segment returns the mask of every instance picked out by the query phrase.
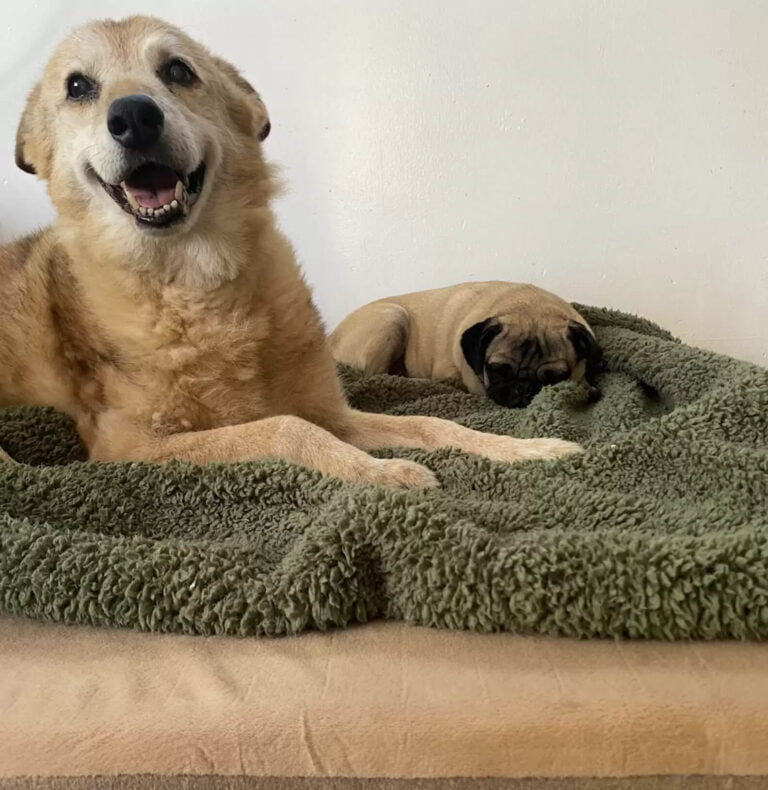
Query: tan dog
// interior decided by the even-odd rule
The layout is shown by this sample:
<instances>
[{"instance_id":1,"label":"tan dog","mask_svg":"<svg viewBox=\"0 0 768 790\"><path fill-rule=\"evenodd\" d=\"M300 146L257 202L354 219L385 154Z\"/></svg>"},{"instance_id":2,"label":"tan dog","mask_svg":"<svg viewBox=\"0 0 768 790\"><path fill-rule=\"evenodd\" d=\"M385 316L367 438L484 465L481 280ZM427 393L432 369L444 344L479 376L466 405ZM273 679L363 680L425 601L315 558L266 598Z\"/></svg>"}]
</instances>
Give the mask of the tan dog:
<instances>
[{"instance_id":1,"label":"tan dog","mask_svg":"<svg viewBox=\"0 0 768 790\"><path fill-rule=\"evenodd\" d=\"M559 297L536 286L503 282L469 283L382 299L360 308L347 316L330 336L331 349L337 360L370 373L396 373L413 377L438 379L460 378L470 392L486 395L501 405L515 407L527 405L543 386L569 379L588 385L590 400L600 396L593 381L603 355L588 324L572 306Z\"/></svg>"},{"instance_id":2,"label":"tan dog","mask_svg":"<svg viewBox=\"0 0 768 790\"><path fill-rule=\"evenodd\" d=\"M48 404L72 416L93 460L139 460L238 461L275 456L350 480L401 486L435 485L429 469L404 459L374 459L363 450L404 445L429 449L445 445L507 461L556 457L579 450L576 445L555 439L526 440L482 434L441 419L364 414L347 406L318 315L287 240L278 232L270 205L274 180L260 148L271 126L262 99L231 65L213 56L179 30L151 17L93 23L74 32L59 46L31 94L18 131L17 163L45 180L59 218L53 227L0 249L0 404Z\"/></svg>"}]
</instances>

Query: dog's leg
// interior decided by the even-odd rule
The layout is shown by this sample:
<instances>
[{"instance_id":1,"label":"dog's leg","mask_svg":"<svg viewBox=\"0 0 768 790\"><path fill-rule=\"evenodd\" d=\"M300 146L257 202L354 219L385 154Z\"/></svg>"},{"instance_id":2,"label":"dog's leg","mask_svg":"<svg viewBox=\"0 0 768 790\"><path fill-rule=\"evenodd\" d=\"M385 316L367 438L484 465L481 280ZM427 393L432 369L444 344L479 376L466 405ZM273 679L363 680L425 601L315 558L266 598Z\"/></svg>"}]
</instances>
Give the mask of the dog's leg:
<instances>
[{"instance_id":1,"label":"dog's leg","mask_svg":"<svg viewBox=\"0 0 768 790\"><path fill-rule=\"evenodd\" d=\"M0 447L0 463L6 462L9 463L18 463L13 459L4 451Z\"/></svg>"},{"instance_id":2,"label":"dog's leg","mask_svg":"<svg viewBox=\"0 0 768 790\"><path fill-rule=\"evenodd\" d=\"M195 432L181 433L163 437L143 435L113 412L102 417L96 439L90 451L91 459L104 461L135 460L162 462L175 459L199 463L219 461L232 462L253 460L269 457L277 457L348 481L402 487L436 486L438 482L430 470L414 462L397 459L376 459L314 424L295 416L278 416L248 423Z\"/></svg>"},{"instance_id":3,"label":"dog's leg","mask_svg":"<svg viewBox=\"0 0 768 790\"><path fill-rule=\"evenodd\" d=\"M404 416L394 416L351 411L344 436L347 441L359 448L368 449L399 447L413 447L430 450L442 447L454 447L463 451L506 462L513 462L536 459L552 459L583 451L578 444L558 439L548 438L523 439L485 433L469 429L451 421L432 417Z\"/></svg>"},{"instance_id":4,"label":"dog's leg","mask_svg":"<svg viewBox=\"0 0 768 790\"><path fill-rule=\"evenodd\" d=\"M384 302L367 305L350 314L334 331L329 337L330 348L336 361L341 362L362 370L368 374L388 373L404 354L407 342L409 329L409 317L407 311L398 304Z\"/></svg>"}]
</instances>

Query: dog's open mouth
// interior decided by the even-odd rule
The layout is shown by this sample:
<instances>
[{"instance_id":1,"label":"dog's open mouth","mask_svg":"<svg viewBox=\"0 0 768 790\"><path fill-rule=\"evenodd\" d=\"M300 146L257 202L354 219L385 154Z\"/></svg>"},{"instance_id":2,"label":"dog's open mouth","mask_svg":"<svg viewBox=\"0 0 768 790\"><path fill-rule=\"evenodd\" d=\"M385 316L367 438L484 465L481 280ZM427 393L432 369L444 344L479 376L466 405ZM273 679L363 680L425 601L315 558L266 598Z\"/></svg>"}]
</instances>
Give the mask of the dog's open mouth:
<instances>
[{"instance_id":1,"label":"dog's open mouth","mask_svg":"<svg viewBox=\"0 0 768 790\"><path fill-rule=\"evenodd\" d=\"M149 162L140 166L118 185L107 184L99 179L105 190L122 209L134 216L140 225L159 228L168 227L185 219L201 192L205 175L205 164L201 163L193 172L186 176L180 174L171 168L158 163Z\"/></svg>"}]
</instances>

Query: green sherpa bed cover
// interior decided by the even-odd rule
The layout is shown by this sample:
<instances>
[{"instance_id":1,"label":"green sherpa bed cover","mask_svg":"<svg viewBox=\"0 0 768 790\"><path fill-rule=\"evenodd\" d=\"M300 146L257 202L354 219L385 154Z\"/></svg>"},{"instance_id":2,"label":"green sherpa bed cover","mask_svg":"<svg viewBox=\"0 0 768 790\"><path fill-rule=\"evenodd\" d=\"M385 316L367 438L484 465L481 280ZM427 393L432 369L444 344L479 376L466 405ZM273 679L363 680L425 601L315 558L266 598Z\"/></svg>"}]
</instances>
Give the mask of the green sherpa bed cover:
<instances>
[{"instance_id":1,"label":"green sherpa bed cover","mask_svg":"<svg viewBox=\"0 0 768 790\"><path fill-rule=\"evenodd\" d=\"M617 312L576 305L595 330L608 362L599 403L587 404L582 390L571 382L545 388L525 410L509 410L463 391L458 384L342 372L351 403L363 410L450 418L476 429L524 437L556 436L584 443L587 453L555 461L505 465L449 449L427 452L404 449L380 454L413 458L437 471L441 489L408 491L345 483L278 460L231 464L87 463L71 422L48 409L18 408L0 411L0 445L24 465L0 464L0 611L52 621L196 634L283 635L385 618L434 627L577 637L760 639L768 637L768 370L684 345L650 322Z\"/></svg>"}]
</instances>

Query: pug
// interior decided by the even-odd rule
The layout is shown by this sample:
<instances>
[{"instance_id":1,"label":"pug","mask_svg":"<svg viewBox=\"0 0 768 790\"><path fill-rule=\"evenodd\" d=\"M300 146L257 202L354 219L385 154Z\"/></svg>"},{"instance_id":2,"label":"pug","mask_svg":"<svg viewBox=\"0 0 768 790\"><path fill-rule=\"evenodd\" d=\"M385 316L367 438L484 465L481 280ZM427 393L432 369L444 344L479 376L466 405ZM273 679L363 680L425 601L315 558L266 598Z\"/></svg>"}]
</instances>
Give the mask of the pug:
<instances>
[{"instance_id":1,"label":"pug","mask_svg":"<svg viewBox=\"0 0 768 790\"><path fill-rule=\"evenodd\" d=\"M470 392L488 397L499 405L515 408L525 407L543 387L570 379L584 385L588 401L597 400L601 396L595 379L602 368L602 352L588 323L569 303L554 294L533 285L495 281L466 283L381 299L359 308L344 319L330 336L331 350L336 360L371 374L386 373L429 379L460 379Z\"/></svg>"}]
</instances>

